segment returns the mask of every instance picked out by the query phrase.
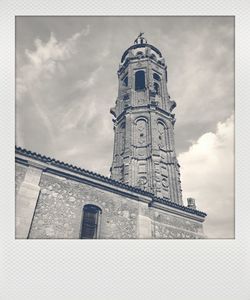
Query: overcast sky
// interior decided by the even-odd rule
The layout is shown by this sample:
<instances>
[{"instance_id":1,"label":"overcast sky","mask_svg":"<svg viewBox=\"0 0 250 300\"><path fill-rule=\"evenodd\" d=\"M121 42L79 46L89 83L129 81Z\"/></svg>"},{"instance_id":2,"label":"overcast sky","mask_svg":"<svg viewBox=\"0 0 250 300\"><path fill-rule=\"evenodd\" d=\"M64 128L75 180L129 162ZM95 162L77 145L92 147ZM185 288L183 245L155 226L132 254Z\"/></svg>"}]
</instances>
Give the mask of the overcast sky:
<instances>
[{"instance_id":1,"label":"overcast sky","mask_svg":"<svg viewBox=\"0 0 250 300\"><path fill-rule=\"evenodd\" d=\"M207 236L213 238L227 238L234 237L234 21L233 17L16 17L16 145L108 176L112 160L113 138L112 117L109 112L110 107L114 106L118 91L117 72L122 53L131 45L140 31L144 32L149 43L157 47L165 57L168 67L168 89L172 99L177 101L175 133L176 149L181 167L181 175L184 203L187 197L195 197L198 208L208 213L204 228Z\"/></svg>"}]
</instances>

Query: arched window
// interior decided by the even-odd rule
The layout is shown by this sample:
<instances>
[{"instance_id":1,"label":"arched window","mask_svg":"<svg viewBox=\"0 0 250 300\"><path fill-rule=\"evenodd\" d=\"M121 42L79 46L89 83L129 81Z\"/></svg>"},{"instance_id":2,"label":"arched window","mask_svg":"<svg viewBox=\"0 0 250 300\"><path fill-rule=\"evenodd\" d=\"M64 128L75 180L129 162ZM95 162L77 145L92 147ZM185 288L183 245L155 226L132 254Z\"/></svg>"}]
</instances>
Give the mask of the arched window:
<instances>
[{"instance_id":1,"label":"arched window","mask_svg":"<svg viewBox=\"0 0 250 300\"><path fill-rule=\"evenodd\" d=\"M102 212L100 208L94 205L88 204L89 205L85 205L83 209L83 216L81 232L81 239L97 239L98 237L98 231L99 219L101 212Z\"/></svg>"},{"instance_id":2,"label":"arched window","mask_svg":"<svg viewBox=\"0 0 250 300\"><path fill-rule=\"evenodd\" d=\"M145 87L145 72L143 71L137 71L135 74L135 89L136 91L141 90L143 90Z\"/></svg>"},{"instance_id":3,"label":"arched window","mask_svg":"<svg viewBox=\"0 0 250 300\"><path fill-rule=\"evenodd\" d=\"M154 89L157 95L160 95L160 87L158 83L154 82Z\"/></svg>"}]
</instances>

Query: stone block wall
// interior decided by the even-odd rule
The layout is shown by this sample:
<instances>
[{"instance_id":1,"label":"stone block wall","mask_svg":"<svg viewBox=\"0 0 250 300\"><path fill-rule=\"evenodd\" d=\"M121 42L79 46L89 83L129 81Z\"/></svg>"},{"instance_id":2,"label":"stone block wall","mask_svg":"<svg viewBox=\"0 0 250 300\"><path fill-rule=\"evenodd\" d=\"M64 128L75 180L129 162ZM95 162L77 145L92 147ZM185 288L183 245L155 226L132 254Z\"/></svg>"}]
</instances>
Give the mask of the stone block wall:
<instances>
[{"instance_id":1,"label":"stone block wall","mask_svg":"<svg viewBox=\"0 0 250 300\"><path fill-rule=\"evenodd\" d=\"M138 201L133 200L95 187L91 185L86 184L49 174L44 173L41 178L40 185L41 189L30 233L29 238L56 238L67 239L65 238L78 239L80 236L83 210L83 206L87 204L93 204L101 208L102 211L100 223L100 238L107 239L127 239L136 238L136 220L138 213Z\"/></svg>"},{"instance_id":2,"label":"stone block wall","mask_svg":"<svg viewBox=\"0 0 250 300\"><path fill-rule=\"evenodd\" d=\"M154 207L144 206L140 208L140 215L144 216L149 218L151 222L151 238L160 239L197 239L204 238L203 226L201 222L193 220L189 218L173 214L158 208Z\"/></svg>"},{"instance_id":3,"label":"stone block wall","mask_svg":"<svg viewBox=\"0 0 250 300\"><path fill-rule=\"evenodd\" d=\"M156 211L156 209L153 210L155 211L151 211L151 217L153 226L152 227L152 237L159 239L192 239L203 238L203 231L202 224L196 221L191 220L163 212Z\"/></svg>"},{"instance_id":4,"label":"stone block wall","mask_svg":"<svg viewBox=\"0 0 250 300\"><path fill-rule=\"evenodd\" d=\"M204 238L202 223L204 219L178 209L172 208L160 203L153 201L150 197L128 189L119 187L115 184L110 183L106 184L101 179L94 179L91 177L78 175L64 170L56 169L48 165L39 165L39 163L33 161L29 163L16 163L16 238L43 239L80 239L84 205L91 204L98 206L101 210L100 220L98 230L100 239L191 239Z\"/></svg>"}]
</instances>

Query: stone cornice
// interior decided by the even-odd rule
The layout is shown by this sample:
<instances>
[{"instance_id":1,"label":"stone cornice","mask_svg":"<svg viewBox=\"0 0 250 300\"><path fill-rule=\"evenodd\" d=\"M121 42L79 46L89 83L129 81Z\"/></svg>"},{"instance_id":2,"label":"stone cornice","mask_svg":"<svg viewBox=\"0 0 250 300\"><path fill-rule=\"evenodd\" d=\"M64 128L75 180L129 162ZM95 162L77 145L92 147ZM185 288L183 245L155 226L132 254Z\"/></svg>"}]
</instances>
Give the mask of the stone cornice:
<instances>
[{"instance_id":1,"label":"stone cornice","mask_svg":"<svg viewBox=\"0 0 250 300\"><path fill-rule=\"evenodd\" d=\"M144 105L140 105L134 106L130 105L123 110L118 116L117 114L116 120L119 124L119 122L127 113L136 112L145 112L145 113L149 112L153 112L157 111L161 116L166 117L171 120L171 122L175 123L175 114L170 113L165 110L160 108L160 107L152 105L153 104L149 103Z\"/></svg>"},{"instance_id":2,"label":"stone cornice","mask_svg":"<svg viewBox=\"0 0 250 300\"><path fill-rule=\"evenodd\" d=\"M151 207L158 204L162 207L168 207L181 212L185 214L185 211L189 215L195 215L205 219L206 213L183 206L167 200L155 197L154 194L132 186L123 183L99 174L63 162L22 148L20 147L15 147L16 157L16 161L26 165L32 165L45 170L52 173L67 177L68 176L72 178L76 179L77 177L81 179L90 182L90 180L93 184L105 186L106 188L111 189L128 196L129 194L138 199L146 202L150 202ZM40 164L33 161L41 162ZM140 198L145 198L144 200ZM27 160L23 158L27 158Z\"/></svg>"},{"instance_id":3,"label":"stone cornice","mask_svg":"<svg viewBox=\"0 0 250 300\"><path fill-rule=\"evenodd\" d=\"M203 212L175 203L171 201L156 197L153 197L153 198L150 204L151 207L155 207L167 211L178 214L178 215L187 216L187 215L192 218L203 222L207 214Z\"/></svg>"}]
</instances>

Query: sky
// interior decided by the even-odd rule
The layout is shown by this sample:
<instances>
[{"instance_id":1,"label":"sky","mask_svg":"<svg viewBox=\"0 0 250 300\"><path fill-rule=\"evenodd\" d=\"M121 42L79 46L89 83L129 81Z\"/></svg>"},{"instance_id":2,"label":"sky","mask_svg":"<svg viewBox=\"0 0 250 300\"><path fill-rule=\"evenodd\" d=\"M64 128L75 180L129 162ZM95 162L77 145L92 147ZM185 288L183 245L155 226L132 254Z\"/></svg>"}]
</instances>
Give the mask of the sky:
<instances>
[{"instance_id":1,"label":"sky","mask_svg":"<svg viewBox=\"0 0 250 300\"><path fill-rule=\"evenodd\" d=\"M162 52L168 67L168 92L178 105L174 111L176 115L175 134L176 151L181 168L181 176L184 204L188 196L196 199L197 209L205 211L208 215L204 224L204 230L207 238L234 238L234 17L71 17L16 17L16 145L101 174L108 176L113 154L113 132L112 117L109 110L114 106L118 91L117 72L122 54L133 42L139 32L143 31L149 43L155 46Z\"/></svg>"}]
</instances>

